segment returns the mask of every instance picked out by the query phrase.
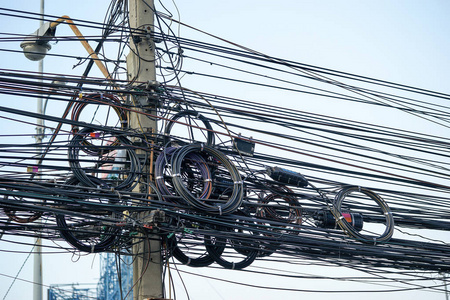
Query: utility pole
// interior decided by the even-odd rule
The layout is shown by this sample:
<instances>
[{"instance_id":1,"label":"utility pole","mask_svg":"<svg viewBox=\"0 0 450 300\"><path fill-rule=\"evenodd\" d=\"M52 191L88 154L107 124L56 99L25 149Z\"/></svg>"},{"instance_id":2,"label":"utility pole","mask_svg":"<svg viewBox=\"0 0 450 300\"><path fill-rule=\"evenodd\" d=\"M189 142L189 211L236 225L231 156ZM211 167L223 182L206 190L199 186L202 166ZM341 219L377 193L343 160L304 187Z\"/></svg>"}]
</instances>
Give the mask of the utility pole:
<instances>
[{"instance_id":1,"label":"utility pole","mask_svg":"<svg viewBox=\"0 0 450 300\"><path fill-rule=\"evenodd\" d=\"M43 290L42 267L42 240L39 235L36 239L34 249L33 279L34 284L33 287L33 300L43 300ZM36 144L36 149L38 156L38 160L37 164L39 167L41 157L42 149L42 143L44 135L43 119L38 118L37 121L36 134L35 138ZM42 99L43 93L38 96L37 103L37 113L42 115L43 111L43 103ZM40 27L42 27L44 23L44 0L40 0L40 12L41 16L40 21ZM41 84L43 80L43 60L39 61L38 69L39 75L42 76L40 80ZM39 181L40 177L40 171L38 168L37 178Z\"/></svg>"},{"instance_id":2,"label":"utility pole","mask_svg":"<svg viewBox=\"0 0 450 300\"><path fill-rule=\"evenodd\" d=\"M141 83L143 82L147 83L151 86L156 82L155 53L153 37L154 11L154 0L129 0L129 22L132 29L130 40L132 50L127 57L127 67L128 79ZM161 248L161 243L157 235L151 235L146 237L142 235L133 242L133 253L135 257L133 264L133 279L136 284L133 291L133 300L160 299L163 297L162 279ZM157 126L156 119L151 119L141 114L137 113L131 112L129 118L129 126L140 131L144 134L157 132ZM149 97L139 97L131 96L130 101L137 111L149 111L152 115L156 115L156 102L149 102ZM153 165L153 156L151 155L150 160L146 165L143 173L152 174L151 169ZM144 192L148 189L148 185L136 186L137 192ZM142 222L150 214L147 212L142 212L139 217ZM153 177L149 176L145 180L152 181Z\"/></svg>"}]
</instances>

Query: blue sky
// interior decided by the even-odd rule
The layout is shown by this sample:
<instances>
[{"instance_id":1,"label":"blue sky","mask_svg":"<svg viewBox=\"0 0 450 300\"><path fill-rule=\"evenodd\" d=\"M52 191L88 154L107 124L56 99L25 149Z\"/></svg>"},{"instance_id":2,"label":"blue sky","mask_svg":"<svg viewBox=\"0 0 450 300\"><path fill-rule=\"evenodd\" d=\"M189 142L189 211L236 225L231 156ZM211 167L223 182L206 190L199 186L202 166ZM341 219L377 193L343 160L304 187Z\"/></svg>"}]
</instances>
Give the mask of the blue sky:
<instances>
[{"instance_id":1,"label":"blue sky","mask_svg":"<svg viewBox=\"0 0 450 300\"><path fill-rule=\"evenodd\" d=\"M182 22L266 54L304 63L442 92L450 93L449 79L450 75L450 40L447 35L450 28L450 1L417 0L401 1L321 1L285 0L276 2L263 0L229 1L176 1L179 17L171 1L163 0L164 5ZM269 299L293 297L305 299L347 299L349 295L341 294L301 293L270 291L218 283L212 280L200 279L186 275L185 280L192 299ZM91 255L79 258L71 254L44 254L44 279L46 284L81 282L94 282L99 275L99 256ZM346 283L330 280L289 280L260 276L249 279L246 274L234 271L199 270L187 268L187 271L208 275L213 274L234 280L249 281L258 284L310 289L325 289L354 288ZM53 1L46 1L46 13L55 16L68 15L73 18L102 22L109 1ZM236 95L244 93L251 97L281 105L285 104L319 111L326 114L336 113L345 116L348 111L338 111L339 104L329 106L303 99L285 98L279 95L267 95L263 92L235 90ZM27 34L32 32L38 27L38 21L25 20L0 16L0 24L3 32ZM367 299L396 299L406 296L410 299L444 299L445 295L418 291L411 292L353 295ZM37 70L37 63L26 60L22 54L2 52L1 69ZM28 255L2 252L0 258L3 273L14 277ZM375 115L369 111L356 111L349 112L369 122L403 123L411 120L406 116ZM72 68L76 62L62 66L55 57L45 59L44 67L46 72L81 75L83 67ZM233 94L227 85L208 85L187 77L182 80L187 87L225 95ZM293 267L292 272L326 275L341 274L347 270L306 265ZM32 286L28 283L17 281L5 299L25 299L31 296ZM85 51L80 44L59 42L53 46L52 53L79 55ZM39 1L24 0L20 1L4 1L3 7L39 12ZM180 28L180 35L214 42L214 40L185 28ZM0 104L18 106L31 110L35 110L35 103L19 100L15 103L5 103L0 95ZM32 258L26 262L19 278L31 280ZM4 296L12 280L3 276L0 280L0 297ZM438 135L448 135L448 129L432 126L425 131ZM14 244L0 241L0 250L20 248ZM58 26L59 35L71 35L69 28ZM17 132L17 128L6 127L0 119L0 126L7 132ZM0 48L20 49L18 44L7 43ZM100 34L89 29L81 29L85 35ZM277 267L270 263L261 262L258 267ZM373 289L371 285L358 285L356 289ZM177 286L179 299L184 299L181 286ZM29 251L30 246L21 246L20 250ZM102 77L96 69L92 75ZM411 128L418 126L411 121Z\"/></svg>"}]
</instances>

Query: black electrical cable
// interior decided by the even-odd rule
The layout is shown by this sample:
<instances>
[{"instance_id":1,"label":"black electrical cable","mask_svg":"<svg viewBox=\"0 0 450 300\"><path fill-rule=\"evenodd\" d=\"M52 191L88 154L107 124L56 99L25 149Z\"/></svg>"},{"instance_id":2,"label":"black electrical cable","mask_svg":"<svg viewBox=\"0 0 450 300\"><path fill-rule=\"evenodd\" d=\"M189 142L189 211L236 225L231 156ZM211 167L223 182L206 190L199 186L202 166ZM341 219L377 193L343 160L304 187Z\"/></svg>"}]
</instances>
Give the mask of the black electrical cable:
<instances>
[{"instance_id":1,"label":"black electrical cable","mask_svg":"<svg viewBox=\"0 0 450 300\"><path fill-rule=\"evenodd\" d=\"M186 158L181 167L180 177L182 177L182 181L187 183L192 193L196 193L200 199L208 199L211 194L211 175L205 159L196 153L189 153ZM161 194L163 199L167 201L177 200L176 198L166 197L164 196L174 196L178 195L173 183L170 162L173 155L179 149L172 147L166 147L158 156L155 162L155 181L157 189Z\"/></svg>"},{"instance_id":2,"label":"black electrical cable","mask_svg":"<svg viewBox=\"0 0 450 300\"><path fill-rule=\"evenodd\" d=\"M206 137L206 145L210 146L214 146L215 142L214 133L212 130L212 126L208 120L198 112L188 110L184 110L177 113L171 117L169 121L165 124L164 135L165 135L164 140L164 145L168 145L171 140L171 132L175 124L182 124L186 123L190 125L186 128L190 133L189 142L192 143L197 142L201 142L194 138L192 133L193 127L201 129L202 128L206 128L207 132L206 133L202 132L201 138ZM199 119L203 123L203 127L198 126L197 123L191 124L196 121L194 119ZM177 121L182 118L186 118L184 122L179 122Z\"/></svg>"},{"instance_id":3,"label":"black electrical cable","mask_svg":"<svg viewBox=\"0 0 450 300\"><path fill-rule=\"evenodd\" d=\"M243 199L243 183L240 174L232 162L221 152L209 146L201 144L191 144L180 148L171 156L172 181L177 192L186 201L195 208L209 213L221 215L231 213L239 208ZM201 155L206 155L212 158L211 163L215 165L218 168L223 167L233 183L232 193L229 199L224 200L218 199L214 199L209 198L208 201L199 198L191 192L183 181L181 175L183 161L185 160L190 153L197 153ZM216 203L211 202L213 199Z\"/></svg>"},{"instance_id":4,"label":"black electrical cable","mask_svg":"<svg viewBox=\"0 0 450 300\"><path fill-rule=\"evenodd\" d=\"M336 219L336 222L346 233L363 242L376 244L389 241L393 235L394 229L394 220L392 212L387 204L379 195L368 189L357 186L348 186L339 191L334 200L333 206L331 209ZM353 193L360 193L367 196L377 204L381 208L382 216L385 221L385 230L380 234L363 234L350 223L344 215L345 210L343 208L345 198L350 196ZM348 207L354 207L356 211L366 209L357 206L353 203Z\"/></svg>"},{"instance_id":5,"label":"black electrical cable","mask_svg":"<svg viewBox=\"0 0 450 300\"><path fill-rule=\"evenodd\" d=\"M108 225L100 223L96 220L89 220L83 219L73 220L65 215L57 214L56 219L57 225L61 228L60 232L63 238L70 244L80 251L92 253L102 252L110 248L114 243L120 231L119 227L112 227ZM75 177L71 177L64 183L67 185L72 186L82 185L82 183ZM99 179L91 176L90 180L101 186L106 184ZM101 194L94 197L93 201L101 201Z\"/></svg>"},{"instance_id":6,"label":"black electrical cable","mask_svg":"<svg viewBox=\"0 0 450 300\"><path fill-rule=\"evenodd\" d=\"M198 235L193 231L195 228L190 229L187 227L183 227L183 231L180 233L172 233L167 238L167 243L169 247L171 255L172 255L180 262L185 265L193 267L204 267L208 266L214 262L214 260L208 253L204 247L203 242L203 237ZM224 251L225 247L219 245L214 249L220 254Z\"/></svg>"},{"instance_id":7,"label":"black electrical cable","mask_svg":"<svg viewBox=\"0 0 450 300\"><path fill-rule=\"evenodd\" d=\"M102 169L102 165L111 165L111 175L117 173L117 181L112 177L112 185L105 182L106 186L102 185L103 188L113 188L116 190L130 190L135 186L140 175L141 169L139 160L130 141L125 136L119 135L108 135L113 138L117 145L94 145L94 140L100 140L102 143L107 141L103 135L106 132L98 132L91 128L84 128L75 133L68 146L68 162L72 172L85 186L97 187L98 183L91 180L92 176L87 175L88 170L83 168L81 164L83 159L80 153L80 149L93 157L96 166L89 168L90 172L99 173L106 172ZM107 154L116 149L115 157ZM119 157L119 150L123 151L124 157ZM86 158L88 162L91 160Z\"/></svg>"}]
</instances>

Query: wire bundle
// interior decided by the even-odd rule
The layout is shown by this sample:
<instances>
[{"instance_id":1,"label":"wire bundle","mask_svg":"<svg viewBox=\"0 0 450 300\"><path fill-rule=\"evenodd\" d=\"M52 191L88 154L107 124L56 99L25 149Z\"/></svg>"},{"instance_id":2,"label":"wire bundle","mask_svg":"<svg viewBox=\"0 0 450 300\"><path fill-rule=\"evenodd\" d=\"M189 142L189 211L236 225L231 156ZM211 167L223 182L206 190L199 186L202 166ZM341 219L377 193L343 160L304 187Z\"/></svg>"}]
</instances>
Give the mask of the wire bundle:
<instances>
[{"instance_id":1,"label":"wire bundle","mask_svg":"<svg viewBox=\"0 0 450 300\"><path fill-rule=\"evenodd\" d=\"M182 232L175 232L167 235L167 243L171 254L181 263L193 267L205 267L211 265L215 260L206 249L204 243L203 236L197 232L199 228L203 228L205 227L196 222L183 221L182 225L183 227ZM225 249L225 245L217 245L213 250L217 253L222 254Z\"/></svg>"},{"instance_id":2,"label":"wire bundle","mask_svg":"<svg viewBox=\"0 0 450 300\"><path fill-rule=\"evenodd\" d=\"M96 187L97 183L92 181L90 176L87 176L87 172L98 173L118 174L111 181L110 186L117 190L131 190L140 174L140 163L130 141L125 136L117 135L110 135L114 140L117 146L109 145L102 145L106 143L104 138L100 138L100 134L105 136L106 132L98 132L91 128L83 128L74 135L68 146L68 160L72 172L85 186ZM86 170L81 166L81 162L92 162L88 159L80 155L81 150L94 157L96 165ZM104 164L112 165L111 170L101 169ZM123 157L119 158L117 154L119 150L124 150ZM100 141L100 145L95 145L92 141ZM116 150L115 157L110 152Z\"/></svg>"},{"instance_id":3,"label":"wire bundle","mask_svg":"<svg viewBox=\"0 0 450 300\"><path fill-rule=\"evenodd\" d=\"M205 246L209 254L214 260L218 264L227 269L243 269L249 266L254 262L258 255L259 251L257 244L250 236L248 239L238 239L231 237L226 237L223 235L217 235L205 234L204 238ZM228 254L218 252L217 249L225 246L230 245L226 248L234 250L234 254ZM217 228L219 230L225 232L230 230Z\"/></svg>"},{"instance_id":4,"label":"wire bundle","mask_svg":"<svg viewBox=\"0 0 450 300\"><path fill-rule=\"evenodd\" d=\"M81 115L90 107L85 100L89 97L100 103L99 93L108 94L112 84L123 95L149 96L146 82L112 80L108 82L86 76L70 78L78 87L69 88L68 96L88 90L94 94L72 98L74 117L36 116L27 111L0 109L14 116L10 118L15 124L25 124L27 117L39 117L74 128L91 126L93 131L88 135L81 135L71 147L72 158L78 165L62 166L61 146L68 143L59 141L45 144L50 154L40 163L40 175L61 182L61 174L74 173L76 184L50 185L34 179L40 187L47 186L50 190L39 191L18 181L2 184L1 208L14 208L16 217L25 213L24 220L36 212L50 223L45 227L21 222L0 214L1 233L34 236L39 234L51 239L58 239L57 233L64 223L52 224L54 214L64 214L67 226L64 232L71 232L83 245L72 243L87 252L108 250L117 240L110 245L102 242L115 233L125 239L125 231L109 231L117 225L114 215L126 209L130 211L128 230L144 226L132 214L161 208L176 221L162 232L174 232L176 239L173 254L183 264L203 266L215 261L224 267L236 268L235 255L243 255L242 268L257 250L259 256L276 246L277 252L268 259L290 263L304 263L359 267L379 272L392 268L449 272L448 244L421 236L425 243L406 238L392 239L395 218L396 229L424 228L450 231L447 181L449 168L445 159L448 155L449 141L444 135L433 135L350 120L297 109L265 104L260 92L256 101L190 91L182 87L171 87L163 84L182 76L201 77L200 83L211 79L279 91L284 103L288 104L293 94L297 106L302 97L331 100L340 104L350 103L403 112L447 126L450 119L447 105L448 95L326 69L272 57L246 49L234 49L159 33L161 26L155 26L154 37L164 42L156 45L159 76L165 95L174 96L166 102L160 101L157 114L151 112L138 116L165 120L171 105L202 112L201 118L197 113L180 112L171 118L165 128L163 147L186 141L200 141L189 132L196 128L203 132L204 148L215 144L214 138L225 136L226 141L215 145L232 162L238 156L223 145L241 132L246 136L254 136L258 152L235 167L246 183L235 185L241 180L210 153L197 149L176 160L180 148L160 154L162 170L156 184L165 201L158 201L156 195L127 193L133 185L119 186L127 176L133 177L131 145L122 143L117 137L131 134L123 126L125 108L118 112L112 100L111 106L122 123L113 134L93 124L82 124ZM258 184L251 186L247 180L263 166L268 164L306 171L309 181L319 185L321 194L336 195L333 207L333 226L322 228L314 217L328 202L313 189L294 187L288 192L277 192ZM112 64L112 77L116 78L124 67L120 58L124 49L130 45L129 32L135 38L144 37L145 31L128 28L125 4L102 24L86 23L104 30L101 42L116 38L122 43L116 59L108 58L107 53L99 54L104 64ZM63 89L46 83L38 83L39 75L28 72L10 72L2 69L0 93L9 97L44 97L41 87ZM2 178L29 179L23 168L33 164L37 153L33 145L13 143L1 147ZM385 229L378 235L356 230L345 216L349 211L362 212L365 227L368 223L381 224ZM108 178L119 172L105 170L104 166L111 163L113 154L118 148L124 148L128 158L121 180ZM380 92L336 81L336 77L394 89L408 91L407 95ZM181 63L181 59L204 63L216 68L209 74L185 68ZM97 133L111 138L112 145L94 143L89 135ZM188 136L180 138L174 124L180 124L187 129ZM140 204L127 208L119 200L127 198ZM346 188L354 180L371 188ZM63 93L57 93L51 99L60 102L68 101ZM230 202L230 213L221 217L222 205ZM238 75L221 75L217 68L236 71ZM330 90L336 87L359 93L337 93ZM90 177L89 173L108 174L107 178ZM411 98L414 92L429 101L423 101ZM100 161L92 168L83 167L96 159ZM363 206L361 198L369 199L373 203ZM318 83L327 84L330 88L318 89ZM241 211L251 211L246 216L234 215ZM269 195L265 199L256 195L263 191ZM118 194L106 194L112 186ZM390 207L377 195L374 191L383 195ZM212 134L213 121L219 130ZM312 85L301 83L305 79L313 81ZM66 134L68 130L60 132L59 140ZM124 251L129 243L117 247ZM242 92L249 98L256 94ZM110 36L110 32L118 32L116 37ZM71 39L60 37L61 43ZM35 204L41 198L47 202ZM27 122L33 129L37 124ZM22 136L33 136L29 131ZM50 74L43 79L49 81Z\"/></svg>"},{"instance_id":5,"label":"wire bundle","mask_svg":"<svg viewBox=\"0 0 450 300\"><path fill-rule=\"evenodd\" d=\"M100 93L88 94L84 95L80 93L79 97L72 107L71 120L76 121L76 122L81 121L80 117L87 106L92 105L97 105L94 114L95 115L101 106L106 106L110 110L114 111L119 121L119 127L123 130L127 130L128 123L126 111L121 108L122 104L118 97L112 94L106 94ZM76 134L79 130L78 126L72 125L72 133ZM121 143L116 139L111 144L111 146L116 146ZM87 142L88 141L83 141L83 145L87 146L91 146L93 145ZM113 117L108 114L108 119L112 119ZM84 148L86 150L88 149Z\"/></svg>"},{"instance_id":6,"label":"wire bundle","mask_svg":"<svg viewBox=\"0 0 450 300\"><path fill-rule=\"evenodd\" d=\"M336 223L340 226L345 233L360 241L375 244L381 242L386 242L390 240L394 231L394 220L392 212L386 202L377 194L369 189L356 186L348 186L340 190L336 195L333 207L329 208L336 218ZM353 193L360 193L367 196L379 206L383 217L380 223L385 223L381 226L385 226L384 231L379 234L373 233L367 234L363 234L358 230L345 218L343 206L345 198L350 196ZM353 211L369 209L355 203L348 204ZM364 214L366 217L368 214Z\"/></svg>"},{"instance_id":7,"label":"wire bundle","mask_svg":"<svg viewBox=\"0 0 450 300\"><path fill-rule=\"evenodd\" d=\"M181 147L172 155L171 160L172 181L175 189L182 198L193 207L205 212L219 215L232 213L240 207L243 199L243 182L239 173L235 166L223 153L209 146L201 144L192 144ZM233 183L232 193L229 198L224 201L223 199L208 199L208 201L202 199L193 194L192 192L183 180L181 175L183 163L191 153L197 153L201 155L207 155L209 164L213 164L214 168L224 168L224 171L228 173ZM210 185L210 178L202 178Z\"/></svg>"},{"instance_id":8,"label":"wire bundle","mask_svg":"<svg viewBox=\"0 0 450 300\"><path fill-rule=\"evenodd\" d=\"M211 125L207 118L206 118L197 111L188 110L184 110L179 112L172 116L165 126L164 133L164 145L166 146L175 138L175 135L171 135L171 132L175 124L180 123L178 120L182 118L186 118L186 124L183 124L188 131L190 131L190 142L192 143L201 141L195 139L192 135L193 127L196 128L201 129L203 135L206 136L206 145L210 146L214 146L215 140L214 133ZM195 119L198 119L203 123L203 127L198 126L196 122L192 117L195 117ZM207 132L205 133L203 131Z\"/></svg>"},{"instance_id":9,"label":"wire bundle","mask_svg":"<svg viewBox=\"0 0 450 300\"><path fill-rule=\"evenodd\" d=\"M56 214L56 220L61 236L70 244L80 251L94 253L107 251L113 245L120 234L121 229L116 226L111 226L112 221L101 220L106 217L113 218L114 214L107 210L97 209L91 212L91 208L77 204L76 198L74 203L65 203L61 205L67 210L73 209L90 211L91 215L98 218L90 218L86 216L79 217L66 214ZM83 190L84 184L77 177L73 176L66 180L65 185L76 187L70 191L77 192L77 187L79 194L78 199L90 202L90 204L101 203L107 204L112 202L107 198L102 198L102 192L87 192ZM105 182L93 176L86 176L90 181L98 186L106 186Z\"/></svg>"},{"instance_id":10,"label":"wire bundle","mask_svg":"<svg viewBox=\"0 0 450 300\"><path fill-rule=\"evenodd\" d=\"M279 186L273 185L266 191L270 192L262 198L259 202L260 206L257 210L257 215L260 217L279 221L283 221L294 224L301 225L302 221L302 213L301 206L297 199L292 196L293 191L288 188L288 187L280 185ZM276 206L271 206L267 204L276 204Z\"/></svg>"},{"instance_id":11,"label":"wire bundle","mask_svg":"<svg viewBox=\"0 0 450 300\"><path fill-rule=\"evenodd\" d=\"M196 192L199 199L208 199L211 193L212 186L211 183L211 174L206 161L202 156L196 153L189 153L185 158L180 170L180 177L183 177L183 181L187 182L192 193ZM155 161L155 177L156 187L163 197L164 200L169 201L173 201L173 197L164 197L165 196L177 196L177 192L173 183L173 174L171 174L171 159L178 149L174 147L166 147L161 153Z\"/></svg>"},{"instance_id":12,"label":"wire bundle","mask_svg":"<svg viewBox=\"0 0 450 300\"><path fill-rule=\"evenodd\" d=\"M7 204L1 205L5 214L10 218L8 219L21 224L33 222L37 220L42 217L44 211L30 210L24 210L20 208L20 203L27 204L30 202L36 202L36 200L32 198L17 196L13 194L10 195L6 194L2 199L7 203L12 201L13 205L9 205ZM9 191L14 192L14 188L10 188ZM30 185L34 185L31 182ZM38 204L41 201L37 201Z\"/></svg>"}]
</instances>

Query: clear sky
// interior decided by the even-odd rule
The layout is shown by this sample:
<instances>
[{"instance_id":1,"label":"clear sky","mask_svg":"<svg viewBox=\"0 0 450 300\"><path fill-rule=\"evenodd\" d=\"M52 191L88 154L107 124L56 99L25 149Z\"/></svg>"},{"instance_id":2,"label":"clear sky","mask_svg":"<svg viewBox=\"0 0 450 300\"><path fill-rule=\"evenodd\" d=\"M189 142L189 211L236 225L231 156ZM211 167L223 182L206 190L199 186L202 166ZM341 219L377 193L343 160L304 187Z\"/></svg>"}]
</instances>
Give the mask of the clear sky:
<instances>
[{"instance_id":1,"label":"clear sky","mask_svg":"<svg viewBox=\"0 0 450 300\"><path fill-rule=\"evenodd\" d=\"M442 0L399 0L395 1L337 0L314 1L296 0L269 1L265 0L195 1L176 1L179 16L171 0L162 0L165 6L181 21L195 27L266 54L304 63L423 88L450 94L450 58L450 41L448 34L450 27L450 2ZM222 283L209 279L182 275L192 299L279 299L288 298L315 299L332 298L336 300L360 297L366 299L398 299L405 296L409 299L446 299L444 294L418 291L376 294L372 293L342 294L307 293L267 290ZM70 254L46 254L44 258L44 281L45 285L61 283L94 283L99 276L99 255L78 256ZM291 288L314 290L360 289L365 290L377 289L372 285L354 285L334 280L288 279L266 276L249 275L244 272L185 268L184 270L253 284ZM109 2L104 0L88 1L46 0L45 13L56 16L67 15L73 18L102 22ZM27 255L0 251L1 273L14 277L24 264L19 279L32 280L32 256L24 265ZM27 34L36 30L39 21L0 16L1 32ZM37 63L28 61L21 53L2 52L1 69L37 70ZM80 75L85 67L72 68L78 61L65 65L59 64L57 58L47 57L43 66L46 72ZM344 273L345 269L323 268L305 265L301 266L286 266L294 272L331 276ZM6 299L30 299L32 294L32 284L17 280L12 287ZM80 43L72 42L68 45L61 42L53 45L52 53L79 55L86 55ZM39 0L10 1L3 0L2 7L39 12ZM184 78L185 87L226 95L230 93L226 86L210 86ZM0 250L30 251L30 247L0 241ZM1 95L0 105L11 105L34 111L35 102L21 101L5 104ZM401 120L383 120L387 116L373 116L363 111L354 111L368 121L393 122ZM12 282L11 278L0 276L0 297L4 297ZM283 101L292 105L296 100L273 97L265 100L277 105L283 105ZM205 39L199 34L181 27L180 36ZM16 133L21 129L8 127L0 118L0 127L5 132ZM58 29L58 35L72 35L69 27L60 25ZM20 50L19 43L4 43L0 48ZM447 130L433 128L429 130L434 134L449 135ZM277 268L273 263L259 262L258 267ZM179 283L176 287L180 299L186 299ZM85 35L100 33L89 29L83 29ZM308 110L308 101L303 101L301 105ZM261 97L258 93L249 91L249 95ZM92 75L102 77L96 69ZM332 113L323 108L322 113ZM24 240L15 236L16 241Z\"/></svg>"}]
</instances>

